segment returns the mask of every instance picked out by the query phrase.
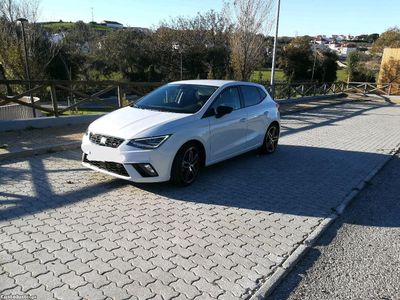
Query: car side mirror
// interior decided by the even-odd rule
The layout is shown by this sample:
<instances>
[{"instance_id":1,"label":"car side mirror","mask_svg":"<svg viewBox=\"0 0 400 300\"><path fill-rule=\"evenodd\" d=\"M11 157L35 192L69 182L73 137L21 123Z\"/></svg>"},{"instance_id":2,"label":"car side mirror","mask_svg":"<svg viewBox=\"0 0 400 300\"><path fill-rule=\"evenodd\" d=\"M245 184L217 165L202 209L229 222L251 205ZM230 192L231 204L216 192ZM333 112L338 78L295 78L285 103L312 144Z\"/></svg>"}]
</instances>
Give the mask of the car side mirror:
<instances>
[{"instance_id":1,"label":"car side mirror","mask_svg":"<svg viewBox=\"0 0 400 300\"><path fill-rule=\"evenodd\" d=\"M218 105L217 110L216 118L219 118L223 116L224 115L231 113L233 110L233 108L228 106L219 106Z\"/></svg>"}]
</instances>

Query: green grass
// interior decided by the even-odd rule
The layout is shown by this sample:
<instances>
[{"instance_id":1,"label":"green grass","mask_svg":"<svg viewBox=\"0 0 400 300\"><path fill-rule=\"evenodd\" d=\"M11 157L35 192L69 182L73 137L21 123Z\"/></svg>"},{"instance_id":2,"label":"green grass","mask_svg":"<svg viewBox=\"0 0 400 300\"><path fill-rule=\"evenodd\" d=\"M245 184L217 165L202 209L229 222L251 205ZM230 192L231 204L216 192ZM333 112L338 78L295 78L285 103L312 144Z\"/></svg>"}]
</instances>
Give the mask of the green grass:
<instances>
[{"instance_id":1,"label":"green grass","mask_svg":"<svg viewBox=\"0 0 400 300\"><path fill-rule=\"evenodd\" d=\"M335 81L340 81L347 82L348 76L346 72L346 69L342 68L337 71L337 80Z\"/></svg>"},{"instance_id":2,"label":"green grass","mask_svg":"<svg viewBox=\"0 0 400 300\"><path fill-rule=\"evenodd\" d=\"M264 81L269 82L271 78L271 69L269 68L267 69L262 69L254 71L253 72L250 78L251 81L255 80L256 81L260 81L260 77L259 74L261 71L262 77L261 81ZM285 78L283 71L278 68L276 68L275 73L275 81L286 81Z\"/></svg>"},{"instance_id":3,"label":"green grass","mask_svg":"<svg viewBox=\"0 0 400 300\"><path fill-rule=\"evenodd\" d=\"M259 72L261 71L262 76L262 80L260 81L264 81L269 82L271 77L271 69L260 69L253 72L251 76L250 81L259 81ZM346 82L347 81L347 77L346 70L344 68L337 70L337 80L335 81L342 81ZM283 71L278 68L277 67L275 74L275 81L287 82L284 74Z\"/></svg>"},{"instance_id":4,"label":"green grass","mask_svg":"<svg viewBox=\"0 0 400 300\"><path fill-rule=\"evenodd\" d=\"M75 23L71 23L64 22L60 23L55 23L43 25L45 26L43 27L54 30L58 30L60 27L64 27L68 29L74 27L75 25ZM87 24L91 30L101 30L112 31L113 29L109 27L100 25L97 25Z\"/></svg>"},{"instance_id":5,"label":"green grass","mask_svg":"<svg viewBox=\"0 0 400 300\"><path fill-rule=\"evenodd\" d=\"M114 111L116 109L110 108L94 108L90 109L82 108L77 111L74 110L73 109L71 114L68 110L60 115L81 115L94 114L98 114L110 112ZM42 111L47 115L51 115L50 113Z\"/></svg>"}]
</instances>

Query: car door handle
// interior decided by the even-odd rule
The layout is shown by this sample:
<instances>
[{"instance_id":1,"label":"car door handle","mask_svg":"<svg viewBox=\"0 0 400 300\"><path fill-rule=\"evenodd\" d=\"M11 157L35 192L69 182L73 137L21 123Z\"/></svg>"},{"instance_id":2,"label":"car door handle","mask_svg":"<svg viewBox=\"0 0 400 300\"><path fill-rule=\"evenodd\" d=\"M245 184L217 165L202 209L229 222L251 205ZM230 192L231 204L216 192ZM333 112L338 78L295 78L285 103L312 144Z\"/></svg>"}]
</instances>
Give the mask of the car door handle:
<instances>
[{"instance_id":1,"label":"car door handle","mask_svg":"<svg viewBox=\"0 0 400 300\"><path fill-rule=\"evenodd\" d=\"M269 111L265 111L263 114L268 116L269 115Z\"/></svg>"},{"instance_id":2,"label":"car door handle","mask_svg":"<svg viewBox=\"0 0 400 300\"><path fill-rule=\"evenodd\" d=\"M240 122L244 122L248 119L247 118L244 118L240 119Z\"/></svg>"}]
</instances>

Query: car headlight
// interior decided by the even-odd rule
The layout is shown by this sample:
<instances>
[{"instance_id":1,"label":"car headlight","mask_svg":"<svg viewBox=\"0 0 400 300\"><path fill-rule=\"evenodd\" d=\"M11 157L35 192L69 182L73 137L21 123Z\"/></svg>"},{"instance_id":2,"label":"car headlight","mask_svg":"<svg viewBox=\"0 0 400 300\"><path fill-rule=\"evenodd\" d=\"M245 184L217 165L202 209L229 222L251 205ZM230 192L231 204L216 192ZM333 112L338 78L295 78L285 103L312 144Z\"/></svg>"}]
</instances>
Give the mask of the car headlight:
<instances>
[{"instance_id":1,"label":"car headlight","mask_svg":"<svg viewBox=\"0 0 400 300\"><path fill-rule=\"evenodd\" d=\"M89 126L86 130L85 135L88 135L89 133Z\"/></svg>"},{"instance_id":2,"label":"car headlight","mask_svg":"<svg viewBox=\"0 0 400 300\"><path fill-rule=\"evenodd\" d=\"M145 138L141 138L130 140L127 144L127 145L139 148L146 149L154 149L159 147L172 135L161 135L163 136L158 136Z\"/></svg>"}]
</instances>

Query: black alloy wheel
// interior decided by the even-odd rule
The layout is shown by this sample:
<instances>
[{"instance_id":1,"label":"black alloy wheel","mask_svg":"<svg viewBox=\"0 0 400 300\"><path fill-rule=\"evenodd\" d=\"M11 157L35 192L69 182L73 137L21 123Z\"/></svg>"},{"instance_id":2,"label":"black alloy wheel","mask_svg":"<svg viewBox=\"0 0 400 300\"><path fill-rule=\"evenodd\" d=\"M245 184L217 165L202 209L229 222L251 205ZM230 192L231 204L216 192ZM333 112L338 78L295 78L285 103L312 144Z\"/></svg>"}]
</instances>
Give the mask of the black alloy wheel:
<instances>
[{"instance_id":1,"label":"black alloy wheel","mask_svg":"<svg viewBox=\"0 0 400 300\"><path fill-rule=\"evenodd\" d=\"M194 182L198 174L201 164L201 154L198 148L195 143L191 144L184 145L178 152L174 160L171 172L171 183L182 186L188 186Z\"/></svg>"},{"instance_id":2,"label":"black alloy wheel","mask_svg":"<svg viewBox=\"0 0 400 300\"><path fill-rule=\"evenodd\" d=\"M272 124L268 129L265 135L264 141L263 145L259 148L259 151L263 154L272 154L276 149L278 145L279 137L279 129L277 125L276 124Z\"/></svg>"}]
</instances>

